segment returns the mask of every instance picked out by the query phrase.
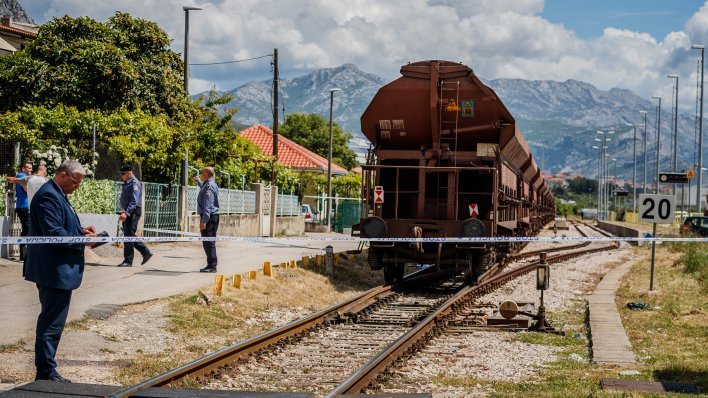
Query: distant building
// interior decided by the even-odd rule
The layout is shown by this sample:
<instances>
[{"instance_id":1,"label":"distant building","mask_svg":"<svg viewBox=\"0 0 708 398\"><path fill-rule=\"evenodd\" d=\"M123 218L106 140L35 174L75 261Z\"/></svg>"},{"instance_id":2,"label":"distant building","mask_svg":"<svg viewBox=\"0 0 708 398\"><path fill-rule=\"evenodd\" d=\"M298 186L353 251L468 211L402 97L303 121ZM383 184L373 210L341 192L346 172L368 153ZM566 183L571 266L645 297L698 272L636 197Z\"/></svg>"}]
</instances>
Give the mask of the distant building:
<instances>
[{"instance_id":1,"label":"distant building","mask_svg":"<svg viewBox=\"0 0 708 398\"><path fill-rule=\"evenodd\" d=\"M306 171L327 174L328 160L304 147L278 134L278 164L296 171ZM254 125L242 131L239 136L247 139L255 144L264 155L272 155L273 145L273 131L264 125ZM346 169L332 162L332 176L339 176L349 174Z\"/></svg>"},{"instance_id":2,"label":"distant building","mask_svg":"<svg viewBox=\"0 0 708 398\"><path fill-rule=\"evenodd\" d=\"M0 17L0 56L6 56L23 49L26 43L35 39L39 28L37 25L26 23L13 21L13 18L9 17Z\"/></svg>"}]
</instances>

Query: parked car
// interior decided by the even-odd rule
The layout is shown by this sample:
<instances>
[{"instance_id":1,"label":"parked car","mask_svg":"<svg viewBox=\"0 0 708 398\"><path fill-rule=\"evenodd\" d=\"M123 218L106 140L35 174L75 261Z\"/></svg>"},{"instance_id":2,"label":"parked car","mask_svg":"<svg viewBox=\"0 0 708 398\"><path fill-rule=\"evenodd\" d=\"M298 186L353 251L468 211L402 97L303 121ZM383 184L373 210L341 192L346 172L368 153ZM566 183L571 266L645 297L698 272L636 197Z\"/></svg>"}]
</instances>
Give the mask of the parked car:
<instances>
[{"instance_id":1,"label":"parked car","mask_svg":"<svg viewBox=\"0 0 708 398\"><path fill-rule=\"evenodd\" d=\"M708 236L708 217L692 216L690 217L686 217L680 227L680 231L679 231L681 235L690 235L692 234L697 235Z\"/></svg>"},{"instance_id":2,"label":"parked car","mask_svg":"<svg viewBox=\"0 0 708 398\"><path fill-rule=\"evenodd\" d=\"M303 204L301 213L305 218L305 222L312 223L316 222L317 220L317 216L314 212L309 204Z\"/></svg>"}]
</instances>

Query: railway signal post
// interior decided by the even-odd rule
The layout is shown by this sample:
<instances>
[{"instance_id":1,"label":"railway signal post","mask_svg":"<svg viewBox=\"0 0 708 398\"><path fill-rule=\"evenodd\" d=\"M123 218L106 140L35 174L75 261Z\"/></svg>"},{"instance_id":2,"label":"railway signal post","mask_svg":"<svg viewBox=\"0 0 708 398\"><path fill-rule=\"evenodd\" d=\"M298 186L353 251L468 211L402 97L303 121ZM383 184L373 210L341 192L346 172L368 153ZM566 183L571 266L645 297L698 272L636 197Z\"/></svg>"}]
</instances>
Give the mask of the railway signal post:
<instances>
[{"instance_id":1,"label":"railway signal post","mask_svg":"<svg viewBox=\"0 0 708 398\"><path fill-rule=\"evenodd\" d=\"M653 228L652 237L656 239L657 223L670 224L673 222L675 210L675 196L671 195L641 194L639 197L639 221L653 223ZM650 285L649 290L653 291L654 277L655 253L656 242L652 241L652 248L650 272Z\"/></svg>"}]
</instances>

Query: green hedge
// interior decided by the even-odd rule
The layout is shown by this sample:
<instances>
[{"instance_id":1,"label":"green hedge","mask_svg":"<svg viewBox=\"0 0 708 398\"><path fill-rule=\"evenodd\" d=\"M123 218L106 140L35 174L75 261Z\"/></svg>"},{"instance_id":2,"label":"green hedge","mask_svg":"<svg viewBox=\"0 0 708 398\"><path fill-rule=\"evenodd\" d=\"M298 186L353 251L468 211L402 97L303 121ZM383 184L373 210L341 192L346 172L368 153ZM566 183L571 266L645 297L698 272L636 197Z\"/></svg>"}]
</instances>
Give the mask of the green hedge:
<instances>
[{"instance_id":1,"label":"green hedge","mask_svg":"<svg viewBox=\"0 0 708 398\"><path fill-rule=\"evenodd\" d=\"M79 189L69 196L69 200L77 213L106 214L114 214L114 181L110 180L95 180L86 178L82 183Z\"/></svg>"},{"instance_id":2,"label":"green hedge","mask_svg":"<svg viewBox=\"0 0 708 398\"><path fill-rule=\"evenodd\" d=\"M87 177L82 183L79 189L67 197L77 213L106 214L114 214L114 181L110 180L94 180ZM5 181L6 176L0 174L0 215L4 215L5 211L7 184Z\"/></svg>"}]
</instances>

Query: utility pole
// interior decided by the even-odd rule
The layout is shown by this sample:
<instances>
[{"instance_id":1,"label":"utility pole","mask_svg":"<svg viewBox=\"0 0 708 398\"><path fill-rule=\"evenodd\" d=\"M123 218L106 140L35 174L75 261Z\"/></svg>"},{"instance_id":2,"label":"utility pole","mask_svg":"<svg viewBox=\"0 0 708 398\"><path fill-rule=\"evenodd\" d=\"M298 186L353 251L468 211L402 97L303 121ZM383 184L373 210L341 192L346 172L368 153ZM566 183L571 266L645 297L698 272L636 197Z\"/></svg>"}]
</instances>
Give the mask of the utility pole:
<instances>
[{"instance_id":1,"label":"utility pole","mask_svg":"<svg viewBox=\"0 0 708 398\"><path fill-rule=\"evenodd\" d=\"M278 116L278 84L279 86L278 77L278 49L274 48L273 63L274 66L273 73L273 146L272 153L277 163L278 157L278 123L279 125Z\"/></svg>"}]
</instances>

